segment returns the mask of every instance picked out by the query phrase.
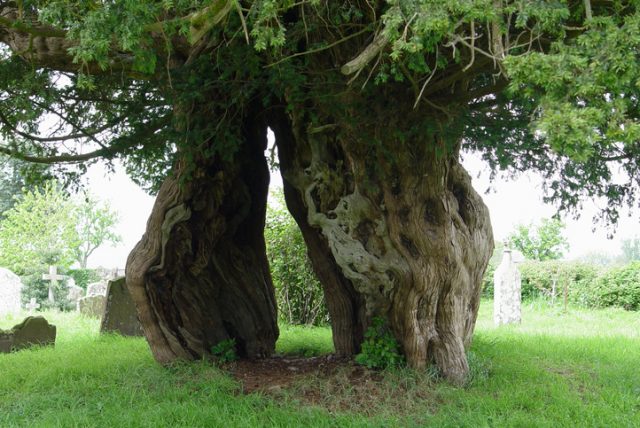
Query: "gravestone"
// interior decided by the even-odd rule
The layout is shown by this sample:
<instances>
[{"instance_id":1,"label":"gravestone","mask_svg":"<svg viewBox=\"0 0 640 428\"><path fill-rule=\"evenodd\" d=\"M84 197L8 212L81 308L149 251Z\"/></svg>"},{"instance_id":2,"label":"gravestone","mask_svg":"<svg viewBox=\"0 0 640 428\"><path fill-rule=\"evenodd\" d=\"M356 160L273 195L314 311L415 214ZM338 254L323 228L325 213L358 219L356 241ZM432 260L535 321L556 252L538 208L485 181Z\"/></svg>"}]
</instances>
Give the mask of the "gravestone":
<instances>
[{"instance_id":1,"label":"gravestone","mask_svg":"<svg viewBox=\"0 0 640 428\"><path fill-rule=\"evenodd\" d=\"M8 269L0 268L0 317L10 314L15 314L21 311L21 291L23 286L20 278Z\"/></svg>"},{"instance_id":2,"label":"gravestone","mask_svg":"<svg viewBox=\"0 0 640 428\"><path fill-rule=\"evenodd\" d=\"M118 333L124 336L143 336L142 328L138 320L135 305L126 286L125 277L109 281L107 290L106 305L103 318L101 324L101 333Z\"/></svg>"},{"instance_id":3,"label":"gravestone","mask_svg":"<svg viewBox=\"0 0 640 428\"><path fill-rule=\"evenodd\" d=\"M0 330L0 353L7 353L11 352L13 340L13 336L11 333Z\"/></svg>"},{"instance_id":4,"label":"gravestone","mask_svg":"<svg viewBox=\"0 0 640 428\"><path fill-rule=\"evenodd\" d=\"M48 292L48 299L49 303L55 303L54 293L54 289L56 288L58 280L63 280L64 276L57 274L57 266L49 266L49 274L42 274L42 279L50 281Z\"/></svg>"},{"instance_id":5,"label":"gravestone","mask_svg":"<svg viewBox=\"0 0 640 428\"><path fill-rule=\"evenodd\" d=\"M29 303L25 305L26 309L28 310L29 314L32 314L36 309L40 308L41 305L37 303L35 298L31 298Z\"/></svg>"},{"instance_id":6,"label":"gravestone","mask_svg":"<svg viewBox=\"0 0 640 428\"><path fill-rule=\"evenodd\" d=\"M101 318L103 316L105 307L106 300L106 296L100 295L88 295L78 300L78 309L80 313L86 316L91 317Z\"/></svg>"},{"instance_id":7,"label":"gravestone","mask_svg":"<svg viewBox=\"0 0 640 428\"><path fill-rule=\"evenodd\" d=\"M85 291L83 288L76 285L69 285L67 288L68 292L67 293L67 298L72 306L78 311L78 303L80 299L84 297Z\"/></svg>"},{"instance_id":8,"label":"gravestone","mask_svg":"<svg viewBox=\"0 0 640 428\"><path fill-rule=\"evenodd\" d=\"M107 282L103 281L99 281L99 282L92 283L87 286L87 291L86 296L106 296L107 292Z\"/></svg>"},{"instance_id":9,"label":"gravestone","mask_svg":"<svg viewBox=\"0 0 640 428\"><path fill-rule=\"evenodd\" d=\"M512 251L506 248L503 253L503 257L501 262L494 272L494 323L497 325L516 323L521 322L521 280L520 273L517 266L512 257Z\"/></svg>"},{"instance_id":10,"label":"gravestone","mask_svg":"<svg viewBox=\"0 0 640 428\"><path fill-rule=\"evenodd\" d=\"M49 324L44 317L38 316L36 317L28 317L21 323L15 326L10 331L4 331L0 330L0 352L6 353L23 349L36 345L43 346L55 345L56 334L56 326Z\"/></svg>"}]
</instances>

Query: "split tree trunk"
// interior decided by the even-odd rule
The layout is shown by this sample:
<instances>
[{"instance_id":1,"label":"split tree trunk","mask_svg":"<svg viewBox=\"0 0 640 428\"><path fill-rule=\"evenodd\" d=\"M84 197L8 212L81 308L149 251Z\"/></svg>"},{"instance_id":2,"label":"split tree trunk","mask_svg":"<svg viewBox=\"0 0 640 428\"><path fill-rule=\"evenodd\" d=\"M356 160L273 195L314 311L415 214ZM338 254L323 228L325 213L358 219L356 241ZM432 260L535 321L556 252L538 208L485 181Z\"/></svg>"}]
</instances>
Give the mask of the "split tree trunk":
<instances>
[{"instance_id":1,"label":"split tree trunk","mask_svg":"<svg viewBox=\"0 0 640 428\"><path fill-rule=\"evenodd\" d=\"M323 288L326 305L330 315L335 352L340 356L352 356L359 352L364 336L364 331L367 321L362 298L354 288L350 280L345 277L332 254L329 244L321 229L313 226L308 222L307 207L304 201L303 193L296 188L294 177L301 167L301 162L308 147L304 145L298 147L289 121L283 111L273 112L269 125L274 132L278 149L279 167L282 174L284 194L288 209L298 225L307 246L307 251L315 273Z\"/></svg>"},{"instance_id":2,"label":"split tree trunk","mask_svg":"<svg viewBox=\"0 0 640 428\"><path fill-rule=\"evenodd\" d=\"M404 124L423 123L429 119L408 113L394 123L382 115L371 120L354 119L349 123L326 117L328 126L313 124L305 112L311 110L318 118L320 109L306 109L294 112L289 131L283 114L272 120L271 127L275 130L288 205L302 230L309 248L309 254L324 286L337 350L346 354L357 352L364 332L373 317L380 316L386 319L400 344L409 364L416 369L434 361L444 376L454 383L462 383L469 371L465 351L470 344L478 310L482 280L493 246L493 241L488 210L472 187L470 178L458 161L459 137L437 133L406 132L403 142L396 139L398 129L412 129ZM433 118L434 129L445 129L436 122L442 119ZM372 115L371 109L361 114Z\"/></svg>"},{"instance_id":3,"label":"split tree trunk","mask_svg":"<svg viewBox=\"0 0 640 428\"><path fill-rule=\"evenodd\" d=\"M267 163L263 153L266 146L266 128L248 118L244 144L232 159L224 160L217 157L195 160L195 168L187 170L185 162L179 162L173 175L164 182L159 192L144 235L128 258L126 270L127 285L137 308L140 321L155 358L163 364L179 359L196 359L210 354L211 347L225 339L235 339L238 355L251 358L268 356L273 352L278 333L274 291L269 271L263 234L269 178Z\"/></svg>"}]
</instances>

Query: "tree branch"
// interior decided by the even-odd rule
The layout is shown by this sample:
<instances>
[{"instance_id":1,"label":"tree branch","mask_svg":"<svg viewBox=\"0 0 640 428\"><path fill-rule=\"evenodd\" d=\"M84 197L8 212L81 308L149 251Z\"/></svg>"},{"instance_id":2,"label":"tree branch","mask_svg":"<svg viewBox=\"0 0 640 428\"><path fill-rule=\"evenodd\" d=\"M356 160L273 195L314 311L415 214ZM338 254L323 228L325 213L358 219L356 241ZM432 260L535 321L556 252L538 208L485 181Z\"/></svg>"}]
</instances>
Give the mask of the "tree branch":
<instances>
[{"instance_id":1,"label":"tree branch","mask_svg":"<svg viewBox=\"0 0 640 428\"><path fill-rule=\"evenodd\" d=\"M83 154L66 154L46 156L37 156L25 154L11 148L0 145L0 153L22 161L40 164L46 164L65 163L72 164L85 162L89 160L101 157L112 157L119 152L128 148L132 148L139 143L136 141L124 146L115 152L112 147L104 148L91 152Z\"/></svg>"},{"instance_id":2,"label":"tree branch","mask_svg":"<svg viewBox=\"0 0 640 428\"><path fill-rule=\"evenodd\" d=\"M45 156L32 155L24 153L10 147L0 145L0 153L27 162L41 164L53 164L58 163L75 164L85 162L97 158L103 158L110 159L123 152L140 145L144 146L143 136L156 131L170 122L172 116L168 115L148 124L143 128L138 130L126 138L126 141L118 140L110 146L106 147L90 152L82 154L76 154L70 153Z\"/></svg>"},{"instance_id":3,"label":"tree branch","mask_svg":"<svg viewBox=\"0 0 640 428\"><path fill-rule=\"evenodd\" d=\"M341 67L341 73L345 75L350 75L362 69L384 49L389 42L388 37L383 33L379 33L374 39L372 43L367 46L358 56Z\"/></svg>"},{"instance_id":4,"label":"tree branch","mask_svg":"<svg viewBox=\"0 0 640 428\"><path fill-rule=\"evenodd\" d=\"M80 134L69 134L57 137L42 137L26 133L21 131L13 124L9 120L0 109L0 122L2 123L14 133L22 137L33 141L42 142L59 142L73 140L81 138L85 138L88 136L84 133Z\"/></svg>"},{"instance_id":5,"label":"tree branch","mask_svg":"<svg viewBox=\"0 0 640 428\"><path fill-rule=\"evenodd\" d=\"M53 27L42 25L38 27L35 27L21 20L13 19L6 16L12 16L11 9L4 9L0 15L0 25L5 27L14 29L19 32L33 36L44 37L51 37L64 38L66 35L66 31L53 28Z\"/></svg>"}]
</instances>

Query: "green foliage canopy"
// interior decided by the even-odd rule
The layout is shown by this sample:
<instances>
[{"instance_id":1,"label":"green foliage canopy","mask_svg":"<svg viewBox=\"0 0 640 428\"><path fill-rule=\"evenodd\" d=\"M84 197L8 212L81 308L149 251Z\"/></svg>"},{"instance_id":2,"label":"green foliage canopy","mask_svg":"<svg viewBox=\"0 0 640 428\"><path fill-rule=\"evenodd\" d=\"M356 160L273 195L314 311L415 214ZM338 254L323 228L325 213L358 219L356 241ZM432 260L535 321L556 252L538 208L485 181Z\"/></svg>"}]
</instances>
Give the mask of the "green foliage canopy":
<instances>
[{"instance_id":1,"label":"green foliage canopy","mask_svg":"<svg viewBox=\"0 0 640 428\"><path fill-rule=\"evenodd\" d=\"M178 147L184 158L232 152L241 132L238 120L248 103L260 99L265 108L287 102L291 110L311 99L334 107L334 116L349 116L342 103L344 93L360 91L378 100L403 90L428 121L435 110L446 117L435 128L464 128L464 149L480 151L495 173L537 169L545 176L547 199L565 210L579 209L584 198L603 197L612 202L600 214L607 221L616 222L621 204L635 205L640 183L638 125L640 17L636 1L562 0L545 1L507 0L401 0L333 2L318 0L262 0L249 2L225 0L190 0L89 2L76 0L1 1L0 42L10 47L0 51L0 118L5 142L0 145L0 152L31 161L72 163L82 173L85 161L122 158L135 179L154 188L169 168ZM192 107L206 100L210 106L206 118ZM45 117L56 122L43 130ZM397 130L398 140L412 130ZM203 141L217 141L213 151Z\"/></svg>"},{"instance_id":2,"label":"green foliage canopy","mask_svg":"<svg viewBox=\"0 0 640 428\"><path fill-rule=\"evenodd\" d=\"M106 203L100 202L94 197L88 194L80 201L75 200L66 193L56 181L47 181L44 186L24 193L15 206L6 212L6 218L0 221L0 266L5 266L21 275L36 272L38 277L47 270L49 265L54 265L66 271L76 260L85 269L87 259L96 248L108 242L115 243L121 238L112 231L117 221L117 215Z\"/></svg>"}]
</instances>

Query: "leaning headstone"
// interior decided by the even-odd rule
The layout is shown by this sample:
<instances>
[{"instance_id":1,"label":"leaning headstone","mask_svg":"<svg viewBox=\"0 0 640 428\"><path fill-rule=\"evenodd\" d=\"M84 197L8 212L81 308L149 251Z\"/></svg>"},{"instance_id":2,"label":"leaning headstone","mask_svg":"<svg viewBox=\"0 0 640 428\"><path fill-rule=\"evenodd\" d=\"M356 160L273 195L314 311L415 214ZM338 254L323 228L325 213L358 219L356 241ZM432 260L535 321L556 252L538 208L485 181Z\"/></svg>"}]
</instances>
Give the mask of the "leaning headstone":
<instances>
[{"instance_id":1,"label":"leaning headstone","mask_svg":"<svg viewBox=\"0 0 640 428\"><path fill-rule=\"evenodd\" d=\"M21 308L21 291L23 286L19 277L8 269L0 268L0 316L19 313Z\"/></svg>"},{"instance_id":2,"label":"leaning headstone","mask_svg":"<svg viewBox=\"0 0 640 428\"><path fill-rule=\"evenodd\" d=\"M78 309L80 313L86 316L91 317L101 318L103 316L105 307L106 300L106 296L100 295L90 295L82 298L78 300Z\"/></svg>"},{"instance_id":3,"label":"leaning headstone","mask_svg":"<svg viewBox=\"0 0 640 428\"><path fill-rule=\"evenodd\" d=\"M125 277L109 281L107 291L106 306L100 329L101 333L118 333L124 336L142 336L143 332L139 321L138 320L135 305L126 286Z\"/></svg>"},{"instance_id":4,"label":"leaning headstone","mask_svg":"<svg viewBox=\"0 0 640 428\"><path fill-rule=\"evenodd\" d=\"M105 281L100 281L98 282L92 283L87 286L87 291L86 296L106 296L107 288L107 282Z\"/></svg>"},{"instance_id":5,"label":"leaning headstone","mask_svg":"<svg viewBox=\"0 0 640 428\"><path fill-rule=\"evenodd\" d=\"M35 317L28 317L21 323L15 326L10 331L0 331L0 352L6 353L27 348L36 345L43 346L54 345L56 336L56 326L49 324L44 317L39 316Z\"/></svg>"},{"instance_id":6,"label":"leaning headstone","mask_svg":"<svg viewBox=\"0 0 640 428\"><path fill-rule=\"evenodd\" d=\"M501 262L494 272L494 323L498 325L514 323L519 323L521 320L521 280L520 273L516 264L513 260L511 250L505 248Z\"/></svg>"}]
</instances>

